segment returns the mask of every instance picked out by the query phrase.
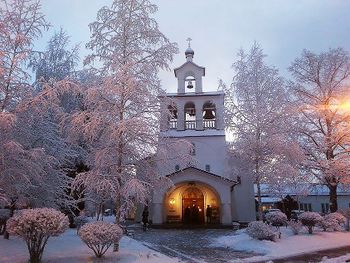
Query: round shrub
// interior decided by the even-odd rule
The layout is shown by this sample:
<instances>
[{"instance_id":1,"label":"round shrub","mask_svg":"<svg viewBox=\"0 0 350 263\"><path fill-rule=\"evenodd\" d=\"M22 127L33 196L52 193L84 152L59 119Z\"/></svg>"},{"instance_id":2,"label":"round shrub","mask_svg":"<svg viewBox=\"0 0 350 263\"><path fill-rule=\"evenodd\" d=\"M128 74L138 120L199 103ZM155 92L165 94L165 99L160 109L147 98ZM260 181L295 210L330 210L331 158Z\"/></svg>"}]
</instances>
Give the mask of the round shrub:
<instances>
[{"instance_id":1,"label":"round shrub","mask_svg":"<svg viewBox=\"0 0 350 263\"><path fill-rule=\"evenodd\" d=\"M50 236L57 236L61 234L68 228L69 224L68 218L62 213L54 209L50 208L39 208L35 209L26 209L21 211L17 214L8 220L7 224L7 231L11 234L16 235L22 238L26 243L29 251L31 263L37 263L41 262L41 260L45 246Z\"/></svg>"},{"instance_id":2,"label":"round shrub","mask_svg":"<svg viewBox=\"0 0 350 263\"><path fill-rule=\"evenodd\" d=\"M298 235L301 230L303 226L301 222L300 221L290 220L288 223L288 225L291 229L294 235Z\"/></svg>"},{"instance_id":3,"label":"round shrub","mask_svg":"<svg viewBox=\"0 0 350 263\"><path fill-rule=\"evenodd\" d=\"M308 228L309 235L313 233L313 228L318 222L322 220L322 218L318 213L314 212L303 212L299 217L300 222L305 226Z\"/></svg>"},{"instance_id":4,"label":"round shrub","mask_svg":"<svg viewBox=\"0 0 350 263\"><path fill-rule=\"evenodd\" d=\"M82 240L89 248L93 250L94 254L99 258L103 256L110 246L115 243L118 243L122 236L123 232L121 228L116 224L99 221L91 223L88 223L82 226L78 232L79 235Z\"/></svg>"},{"instance_id":5,"label":"round shrub","mask_svg":"<svg viewBox=\"0 0 350 263\"><path fill-rule=\"evenodd\" d=\"M340 213L338 212L333 212L335 213L331 213L324 216L325 219L327 220L332 219L336 221L339 225L344 225L346 222L346 217Z\"/></svg>"},{"instance_id":6,"label":"round shrub","mask_svg":"<svg viewBox=\"0 0 350 263\"><path fill-rule=\"evenodd\" d=\"M317 226L323 229L323 231L340 231L341 229L341 228L338 222L335 218L329 217L328 219L326 216L321 219L321 220L317 222Z\"/></svg>"},{"instance_id":7,"label":"round shrub","mask_svg":"<svg viewBox=\"0 0 350 263\"><path fill-rule=\"evenodd\" d=\"M285 225L286 225L288 220L286 215L282 212L278 211L274 212L271 212L266 214L266 219L268 223L269 223L273 226L278 227Z\"/></svg>"},{"instance_id":8,"label":"round shrub","mask_svg":"<svg viewBox=\"0 0 350 263\"><path fill-rule=\"evenodd\" d=\"M262 240L268 240L275 241L275 238L276 236L273 230L268 225L261 221L254 221L249 223L247 228L246 231L249 236L255 239Z\"/></svg>"},{"instance_id":9,"label":"round shrub","mask_svg":"<svg viewBox=\"0 0 350 263\"><path fill-rule=\"evenodd\" d=\"M350 229L350 208L347 208L340 210L340 212L346 219L345 228L348 232Z\"/></svg>"}]
</instances>

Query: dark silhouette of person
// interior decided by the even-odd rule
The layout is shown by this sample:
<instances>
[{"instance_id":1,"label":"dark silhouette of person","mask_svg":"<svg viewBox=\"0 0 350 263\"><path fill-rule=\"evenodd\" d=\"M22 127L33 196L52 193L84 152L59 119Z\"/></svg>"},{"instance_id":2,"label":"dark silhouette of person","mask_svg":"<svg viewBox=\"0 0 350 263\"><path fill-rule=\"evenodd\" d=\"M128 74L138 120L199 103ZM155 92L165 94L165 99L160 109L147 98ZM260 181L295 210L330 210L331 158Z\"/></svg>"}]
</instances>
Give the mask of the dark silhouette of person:
<instances>
[{"instance_id":1,"label":"dark silhouette of person","mask_svg":"<svg viewBox=\"0 0 350 263\"><path fill-rule=\"evenodd\" d=\"M196 204L195 202L192 206L192 220L193 224L198 224L199 222L199 209L197 205Z\"/></svg>"},{"instance_id":2,"label":"dark silhouette of person","mask_svg":"<svg viewBox=\"0 0 350 263\"><path fill-rule=\"evenodd\" d=\"M184 215L184 222L185 224L189 224L190 222L191 214L191 210L190 206L188 206L185 208Z\"/></svg>"},{"instance_id":3,"label":"dark silhouette of person","mask_svg":"<svg viewBox=\"0 0 350 263\"><path fill-rule=\"evenodd\" d=\"M148 206L145 206L142 214L143 232L144 231L146 231L147 230L148 220L149 215Z\"/></svg>"},{"instance_id":4,"label":"dark silhouette of person","mask_svg":"<svg viewBox=\"0 0 350 263\"><path fill-rule=\"evenodd\" d=\"M207 204L206 215L207 219L207 223L212 223L212 209L209 204L208 206Z\"/></svg>"}]
</instances>

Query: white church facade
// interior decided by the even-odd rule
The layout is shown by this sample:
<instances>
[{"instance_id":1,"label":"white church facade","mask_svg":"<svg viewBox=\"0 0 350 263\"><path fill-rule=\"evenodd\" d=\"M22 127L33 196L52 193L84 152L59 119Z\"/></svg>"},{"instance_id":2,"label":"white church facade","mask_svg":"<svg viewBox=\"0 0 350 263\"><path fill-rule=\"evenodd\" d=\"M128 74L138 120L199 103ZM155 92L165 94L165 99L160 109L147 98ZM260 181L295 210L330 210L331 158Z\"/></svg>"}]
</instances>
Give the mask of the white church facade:
<instances>
[{"instance_id":1,"label":"white church facade","mask_svg":"<svg viewBox=\"0 0 350 263\"><path fill-rule=\"evenodd\" d=\"M196 160L195 166L183 167L175 163L173 167L164 167L163 174L173 181L173 187L166 189L156 189L153 194L150 217L152 224L157 225L173 223L210 224L231 225L233 221L248 222L256 220L253 183L250 177L243 174L239 176L233 176L232 169L233 164L229 162L226 143L224 121L224 91L208 92L203 91L202 79L205 75L205 68L197 65L193 62L194 51L189 47L185 53L187 62L174 70L178 83L177 92L166 95L173 100L173 105L168 107L173 115L162 128L162 136L175 139L185 139L193 144L193 156ZM210 210L210 217L206 216L208 206Z\"/></svg>"}]
</instances>

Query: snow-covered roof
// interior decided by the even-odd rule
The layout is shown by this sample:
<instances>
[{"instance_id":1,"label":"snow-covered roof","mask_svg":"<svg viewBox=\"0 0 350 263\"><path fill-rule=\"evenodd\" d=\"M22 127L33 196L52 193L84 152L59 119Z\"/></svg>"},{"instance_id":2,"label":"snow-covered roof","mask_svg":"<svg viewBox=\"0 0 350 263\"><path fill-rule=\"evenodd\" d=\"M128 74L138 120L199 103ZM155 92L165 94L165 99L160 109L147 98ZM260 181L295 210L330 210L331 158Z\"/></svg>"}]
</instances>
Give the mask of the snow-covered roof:
<instances>
[{"instance_id":1,"label":"snow-covered roof","mask_svg":"<svg viewBox=\"0 0 350 263\"><path fill-rule=\"evenodd\" d=\"M187 130L179 131L174 129L170 129L161 133L162 136L165 137L170 137L170 138L174 137L178 138L179 137L197 137L216 136L225 136L225 131L223 130L212 129L202 130L201 131L197 130Z\"/></svg>"},{"instance_id":2,"label":"snow-covered roof","mask_svg":"<svg viewBox=\"0 0 350 263\"><path fill-rule=\"evenodd\" d=\"M311 184L301 183L300 186L300 190L301 188L305 189L306 195L311 196L325 196L329 195L329 189L326 185L316 184ZM337 195L350 195L350 186L343 185L339 185L337 189ZM284 196L289 195L291 196L296 195L297 195L296 191L287 186L279 192ZM261 191L262 195L267 196L268 196L275 194L271 192L268 184L261 184ZM257 188L255 184L254 187L255 194L257 194Z\"/></svg>"},{"instance_id":3,"label":"snow-covered roof","mask_svg":"<svg viewBox=\"0 0 350 263\"><path fill-rule=\"evenodd\" d=\"M275 203L281 201L281 198L275 197L263 197L261 199L263 204L264 203ZM256 199L257 201L257 198Z\"/></svg>"},{"instance_id":4,"label":"snow-covered roof","mask_svg":"<svg viewBox=\"0 0 350 263\"><path fill-rule=\"evenodd\" d=\"M178 171L174 172L170 174L166 175L166 177L170 177L174 175L179 174L186 171L190 169L193 169L214 177L225 181L228 182L232 183L237 184L237 181L231 179L211 172L208 172L199 168L191 166Z\"/></svg>"}]
</instances>

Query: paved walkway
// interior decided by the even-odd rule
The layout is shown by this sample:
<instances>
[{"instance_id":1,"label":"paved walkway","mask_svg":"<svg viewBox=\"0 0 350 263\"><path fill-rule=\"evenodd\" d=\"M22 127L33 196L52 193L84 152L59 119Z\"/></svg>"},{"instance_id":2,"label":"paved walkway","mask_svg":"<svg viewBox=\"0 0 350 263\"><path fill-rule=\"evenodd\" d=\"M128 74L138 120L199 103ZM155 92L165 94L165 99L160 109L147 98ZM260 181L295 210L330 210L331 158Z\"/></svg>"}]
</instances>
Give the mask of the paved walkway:
<instances>
[{"instance_id":1,"label":"paved walkway","mask_svg":"<svg viewBox=\"0 0 350 263\"><path fill-rule=\"evenodd\" d=\"M142 241L145 245L166 255L179 258L186 262L208 262L223 263L233 259L245 258L253 256L255 255L251 253L235 251L228 248L218 247L213 247L210 241L213 238L232 233L232 230L224 229L201 229L187 230L151 229L145 232L139 229L135 229L134 239Z\"/></svg>"}]
</instances>

